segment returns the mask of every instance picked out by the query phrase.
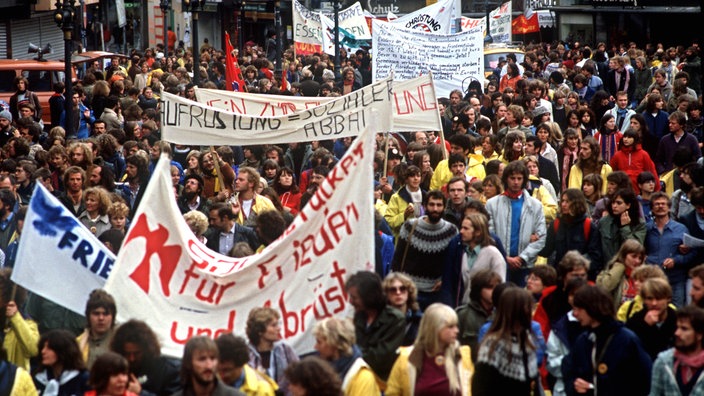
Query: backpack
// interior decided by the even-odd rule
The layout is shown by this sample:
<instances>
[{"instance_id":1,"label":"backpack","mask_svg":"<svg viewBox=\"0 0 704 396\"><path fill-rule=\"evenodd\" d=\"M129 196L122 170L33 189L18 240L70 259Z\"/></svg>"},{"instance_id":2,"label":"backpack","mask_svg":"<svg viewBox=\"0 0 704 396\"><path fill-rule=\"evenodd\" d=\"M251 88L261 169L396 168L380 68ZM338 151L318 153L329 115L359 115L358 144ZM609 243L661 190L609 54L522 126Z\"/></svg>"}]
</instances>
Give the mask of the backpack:
<instances>
[{"instance_id":1,"label":"backpack","mask_svg":"<svg viewBox=\"0 0 704 396\"><path fill-rule=\"evenodd\" d=\"M590 232L591 218L587 217L583 223L585 239L588 243ZM553 229L556 234L559 228L559 217L556 217L554 221L553 222Z\"/></svg>"}]
</instances>

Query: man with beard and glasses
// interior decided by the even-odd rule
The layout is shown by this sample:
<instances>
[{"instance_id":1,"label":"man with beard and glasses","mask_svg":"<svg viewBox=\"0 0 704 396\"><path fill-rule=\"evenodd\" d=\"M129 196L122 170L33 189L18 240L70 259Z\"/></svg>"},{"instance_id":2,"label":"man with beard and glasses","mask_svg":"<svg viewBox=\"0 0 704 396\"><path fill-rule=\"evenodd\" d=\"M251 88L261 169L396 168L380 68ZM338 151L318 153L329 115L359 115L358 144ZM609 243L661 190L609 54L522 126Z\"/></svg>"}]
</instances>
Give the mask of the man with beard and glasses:
<instances>
[{"instance_id":1,"label":"man with beard and glasses","mask_svg":"<svg viewBox=\"0 0 704 396\"><path fill-rule=\"evenodd\" d=\"M682 308L677 311L677 326L674 341L675 346L659 354L653 366L650 396L680 395L684 396L704 394L704 351L702 344L704 337L704 310L695 306L691 305Z\"/></svg>"},{"instance_id":2,"label":"man with beard and glasses","mask_svg":"<svg viewBox=\"0 0 704 396\"><path fill-rule=\"evenodd\" d=\"M508 266L508 279L522 287L525 286L525 280L528 272L534 265L538 254L545 244L546 238L546 223L542 203L531 196L526 189L528 181L528 170L522 161L513 161L506 166L502 176L505 192L488 200L486 204L486 208L490 216L489 229L496 234L508 252L506 259Z\"/></svg>"},{"instance_id":3,"label":"man with beard and glasses","mask_svg":"<svg viewBox=\"0 0 704 396\"><path fill-rule=\"evenodd\" d=\"M188 396L192 395L205 396L245 396L242 392L225 384L217 378L216 371L219 355L218 347L211 337L204 336L197 336L190 339L185 346L181 369L181 378L183 389L172 396Z\"/></svg>"},{"instance_id":4,"label":"man with beard and glasses","mask_svg":"<svg viewBox=\"0 0 704 396\"><path fill-rule=\"evenodd\" d=\"M178 206L182 214L184 214L192 210L197 210L203 213L207 216L209 213L211 202L202 195L203 191L203 180L201 176L196 174L190 174L185 177L183 190L177 201Z\"/></svg>"},{"instance_id":5,"label":"man with beard and glasses","mask_svg":"<svg viewBox=\"0 0 704 396\"><path fill-rule=\"evenodd\" d=\"M431 304L440 301L440 293L441 279L444 269L445 258L449 244L453 237L458 234L457 228L451 223L442 218L445 208L445 198L442 192L438 190L433 190L424 196L422 204L425 215L418 218L412 217L405 221L400 230L391 266L393 271L402 272L411 277L418 289L418 301L422 310Z\"/></svg>"}]
</instances>

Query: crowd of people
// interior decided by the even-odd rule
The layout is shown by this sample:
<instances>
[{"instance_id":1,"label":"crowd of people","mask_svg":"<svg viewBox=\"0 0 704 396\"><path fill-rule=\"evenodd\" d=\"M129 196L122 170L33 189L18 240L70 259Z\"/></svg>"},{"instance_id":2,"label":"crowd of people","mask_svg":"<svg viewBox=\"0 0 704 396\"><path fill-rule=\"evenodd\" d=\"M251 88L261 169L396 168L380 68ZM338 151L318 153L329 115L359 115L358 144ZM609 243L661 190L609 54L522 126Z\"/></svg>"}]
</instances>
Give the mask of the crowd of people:
<instances>
[{"instance_id":1,"label":"crowd of people","mask_svg":"<svg viewBox=\"0 0 704 396\"><path fill-rule=\"evenodd\" d=\"M527 45L522 63L511 53L485 79L437 100L443 129L377 135L374 160L375 252L375 270L355 273L345 283L354 318L329 318L314 324L315 356L300 357L281 337L279 312L263 307L250 310L246 328L217 338L193 337L186 343L182 360L160 355L159 335L138 319L116 324L117 304L105 290L92 292L83 317L12 283L10 277L35 183L44 185L106 246L117 253L160 155L169 155L176 202L193 234L210 249L236 258L256 254L282 235L351 144L352 138L278 145L202 147L175 145L161 139L159 97L164 91L195 100L193 73L199 73L200 87L225 89L226 54L205 43L199 50L201 63L195 67L190 50L159 47L91 66L72 90L72 117L65 117L64 85L59 82L46 110L23 76L16 79L17 92L0 110L0 284L5 324L1 389L17 394L70 395L238 395L480 395L503 394L695 395L704 392L704 169L701 148L704 142L700 48L625 45L611 48L559 42ZM283 76L277 81L272 58L252 42L235 52L248 92L300 96L341 96L371 83L371 57L364 51L342 55L343 69L335 73L328 55L297 56L289 49L283 55ZM41 120L48 110L50 125Z\"/></svg>"}]
</instances>

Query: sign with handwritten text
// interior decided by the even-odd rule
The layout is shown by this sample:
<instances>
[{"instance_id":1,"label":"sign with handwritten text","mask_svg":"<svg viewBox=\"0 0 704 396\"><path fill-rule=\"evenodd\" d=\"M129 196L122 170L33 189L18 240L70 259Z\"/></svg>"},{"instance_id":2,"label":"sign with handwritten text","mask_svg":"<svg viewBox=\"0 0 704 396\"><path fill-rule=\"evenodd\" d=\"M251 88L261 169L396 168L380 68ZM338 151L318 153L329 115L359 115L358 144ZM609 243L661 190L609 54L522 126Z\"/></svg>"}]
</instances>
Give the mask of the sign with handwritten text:
<instances>
[{"instance_id":1,"label":"sign with handwritten text","mask_svg":"<svg viewBox=\"0 0 704 396\"><path fill-rule=\"evenodd\" d=\"M27 211L11 280L28 290L79 314L84 314L86 302L91 291L102 287L112 270L116 256L107 248L60 202L39 183L37 183Z\"/></svg>"},{"instance_id":2,"label":"sign with handwritten text","mask_svg":"<svg viewBox=\"0 0 704 396\"><path fill-rule=\"evenodd\" d=\"M373 19L373 56L373 76L375 81L385 78L393 71L395 78L410 79L432 71L437 96L448 96L451 90L460 88L465 92L472 80L483 81L484 75L482 30L480 26L460 33L449 35L442 35L401 28L389 23Z\"/></svg>"},{"instance_id":3,"label":"sign with handwritten text","mask_svg":"<svg viewBox=\"0 0 704 396\"><path fill-rule=\"evenodd\" d=\"M300 111L271 117L238 113L192 101L172 94L163 93L161 97L162 138L173 143L187 145L246 145L281 144L312 141L355 136L375 121L375 132L385 132L391 130L393 119L391 115L392 80L388 78L326 103Z\"/></svg>"},{"instance_id":4,"label":"sign with handwritten text","mask_svg":"<svg viewBox=\"0 0 704 396\"><path fill-rule=\"evenodd\" d=\"M243 258L231 258L210 250L192 234L177 208L169 174L169 161L164 156L160 159L130 228L105 289L118 301L118 319L136 318L147 321L162 338L162 353L180 358L185 342L194 335L218 336L225 333L244 334L248 312L254 307L269 306L277 310L282 316L282 336L300 354L312 351L314 342L311 331L315 322L330 316L345 316L351 314L344 285L349 276L360 270L374 270L374 223L372 190L373 132L367 127L354 142L283 235L260 253Z\"/></svg>"},{"instance_id":5,"label":"sign with handwritten text","mask_svg":"<svg viewBox=\"0 0 704 396\"><path fill-rule=\"evenodd\" d=\"M393 108L393 127L391 132L399 132L420 130L433 131L439 131L442 127L435 95L432 76L428 74L408 80L398 81L393 82L392 104ZM212 107L239 114L244 114L275 117L303 111L333 101L335 97L303 97L256 94L209 89L196 89L196 97L199 102Z\"/></svg>"}]
</instances>

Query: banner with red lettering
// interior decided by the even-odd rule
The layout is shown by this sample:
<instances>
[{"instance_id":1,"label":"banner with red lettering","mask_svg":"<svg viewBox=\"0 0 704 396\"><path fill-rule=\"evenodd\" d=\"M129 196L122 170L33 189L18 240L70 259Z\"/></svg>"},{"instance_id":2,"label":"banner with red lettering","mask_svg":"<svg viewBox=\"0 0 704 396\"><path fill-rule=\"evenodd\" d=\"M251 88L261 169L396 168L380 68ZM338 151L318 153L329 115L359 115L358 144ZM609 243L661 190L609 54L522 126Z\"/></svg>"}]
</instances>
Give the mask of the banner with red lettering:
<instances>
[{"instance_id":1,"label":"banner with red lettering","mask_svg":"<svg viewBox=\"0 0 704 396\"><path fill-rule=\"evenodd\" d=\"M407 29L419 30L427 33L446 34L451 34L454 21L454 6L455 0L439 0L435 3L427 6L398 18L392 19L388 19L390 23L395 24Z\"/></svg>"},{"instance_id":2,"label":"banner with red lettering","mask_svg":"<svg viewBox=\"0 0 704 396\"><path fill-rule=\"evenodd\" d=\"M282 319L282 335L299 353L312 352L314 340L310 331L315 322L327 317L352 315L352 308L348 304L344 285L349 276L360 270L373 270L374 254L374 228L372 179L373 143L374 133L367 127L354 142L283 236L258 254L238 259L225 256L210 250L192 234L177 208L169 174L169 160L164 156L159 161L105 287L116 298L119 322L134 318L146 321L161 338L163 354L180 358L183 346L190 337L197 335L216 337L224 333L244 334L248 312L255 307L270 306L280 312Z\"/></svg>"},{"instance_id":3,"label":"banner with red lettering","mask_svg":"<svg viewBox=\"0 0 704 396\"><path fill-rule=\"evenodd\" d=\"M293 31L294 47L296 55L310 55L316 53L322 53L323 37L323 26L320 19L320 14L316 11L309 10L298 1L292 0L293 16ZM366 40L371 39L371 34L365 16L364 10L359 2L355 2L354 4L338 13L339 26L351 35L357 40ZM334 18L334 13L323 13L328 18Z\"/></svg>"},{"instance_id":4,"label":"banner with red lettering","mask_svg":"<svg viewBox=\"0 0 704 396\"><path fill-rule=\"evenodd\" d=\"M239 113L207 105L165 92L161 95L162 138L173 143L187 145L244 145L281 144L357 136L359 132L372 125L375 132L386 132L391 130L393 121L391 106L392 102L392 80L390 76L385 79L316 107L275 116L264 116Z\"/></svg>"},{"instance_id":5,"label":"banner with red lettering","mask_svg":"<svg viewBox=\"0 0 704 396\"><path fill-rule=\"evenodd\" d=\"M407 80L393 82L392 104L393 110L393 123L392 132L416 131L416 130L439 131L442 127L434 89L432 75L427 74L422 76ZM276 117L302 111L328 103L337 98L331 97L308 97L284 96L231 92L213 89L196 89L196 97L199 102L212 107L239 114Z\"/></svg>"}]
</instances>

